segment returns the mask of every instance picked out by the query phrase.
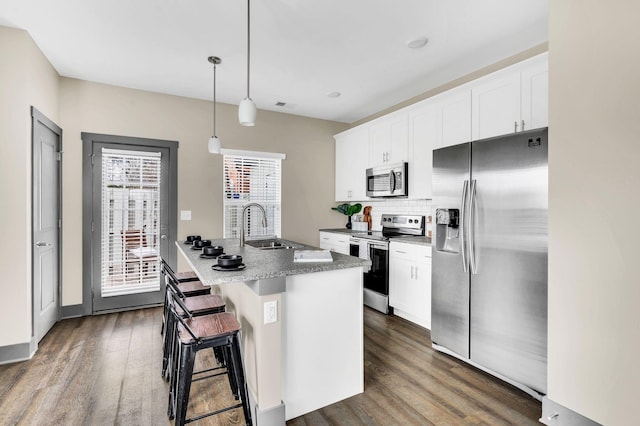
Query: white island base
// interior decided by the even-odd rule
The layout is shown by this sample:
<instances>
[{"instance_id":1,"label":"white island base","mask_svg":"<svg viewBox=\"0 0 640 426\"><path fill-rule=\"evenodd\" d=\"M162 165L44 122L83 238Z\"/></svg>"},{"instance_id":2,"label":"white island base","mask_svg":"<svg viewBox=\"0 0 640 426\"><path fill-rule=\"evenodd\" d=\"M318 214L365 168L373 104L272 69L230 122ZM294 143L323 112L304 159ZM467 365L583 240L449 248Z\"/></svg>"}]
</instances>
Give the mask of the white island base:
<instances>
[{"instance_id":1,"label":"white island base","mask_svg":"<svg viewBox=\"0 0 640 426\"><path fill-rule=\"evenodd\" d=\"M261 295L272 291L265 286L264 290L248 284L231 283L219 285L220 292L227 301L227 310L235 313L242 325L244 359L249 390L254 404L255 425L281 425L288 420L363 392L364 388L363 344L363 267L349 268L280 277L286 281L284 292ZM276 301L278 309L277 322L265 324L265 303Z\"/></svg>"}]
</instances>

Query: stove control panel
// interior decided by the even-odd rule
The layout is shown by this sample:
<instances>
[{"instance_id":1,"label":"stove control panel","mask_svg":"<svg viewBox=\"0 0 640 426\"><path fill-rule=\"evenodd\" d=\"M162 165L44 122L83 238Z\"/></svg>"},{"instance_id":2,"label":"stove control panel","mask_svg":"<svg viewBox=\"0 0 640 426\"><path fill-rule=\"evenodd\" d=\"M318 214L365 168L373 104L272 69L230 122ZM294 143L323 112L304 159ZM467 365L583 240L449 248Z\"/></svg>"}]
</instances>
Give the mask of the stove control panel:
<instances>
[{"instance_id":1,"label":"stove control panel","mask_svg":"<svg viewBox=\"0 0 640 426\"><path fill-rule=\"evenodd\" d=\"M423 229L425 225L425 217L420 215L403 215L383 214L381 218L381 225L386 228L404 228L419 229Z\"/></svg>"}]
</instances>

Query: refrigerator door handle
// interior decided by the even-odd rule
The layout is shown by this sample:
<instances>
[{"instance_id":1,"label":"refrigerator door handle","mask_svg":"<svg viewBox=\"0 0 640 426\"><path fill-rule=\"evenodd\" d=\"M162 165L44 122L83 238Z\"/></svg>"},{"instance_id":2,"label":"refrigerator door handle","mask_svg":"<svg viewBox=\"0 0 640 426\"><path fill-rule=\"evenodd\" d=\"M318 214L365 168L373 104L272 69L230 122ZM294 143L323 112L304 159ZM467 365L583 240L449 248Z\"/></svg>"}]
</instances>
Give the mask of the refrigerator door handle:
<instances>
[{"instance_id":1,"label":"refrigerator door handle","mask_svg":"<svg viewBox=\"0 0 640 426\"><path fill-rule=\"evenodd\" d=\"M476 181L475 179L471 181L469 199L470 197L469 210L469 228L468 226L469 242L468 240L469 249L470 269L472 274L477 274L476 252L475 247L475 214L476 192Z\"/></svg>"},{"instance_id":2,"label":"refrigerator door handle","mask_svg":"<svg viewBox=\"0 0 640 426\"><path fill-rule=\"evenodd\" d=\"M466 207L467 205L467 199L468 195L469 181L465 179L463 186L461 205L460 230L460 249L464 272L467 273L467 265L468 265L466 253L467 254L465 232L466 234L466 224L465 226L467 211Z\"/></svg>"}]
</instances>

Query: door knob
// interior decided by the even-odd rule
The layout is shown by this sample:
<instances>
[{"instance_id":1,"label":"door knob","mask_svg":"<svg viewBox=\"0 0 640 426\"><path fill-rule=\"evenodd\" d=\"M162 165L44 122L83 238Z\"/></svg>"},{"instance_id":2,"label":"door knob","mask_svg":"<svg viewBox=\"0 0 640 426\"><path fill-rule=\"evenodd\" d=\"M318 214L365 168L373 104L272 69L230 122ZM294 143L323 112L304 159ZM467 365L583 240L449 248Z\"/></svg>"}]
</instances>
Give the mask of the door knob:
<instances>
[{"instance_id":1,"label":"door knob","mask_svg":"<svg viewBox=\"0 0 640 426\"><path fill-rule=\"evenodd\" d=\"M38 247L52 246L51 245L50 243L38 241L35 245Z\"/></svg>"},{"instance_id":2,"label":"door knob","mask_svg":"<svg viewBox=\"0 0 640 426\"><path fill-rule=\"evenodd\" d=\"M167 235L163 234L159 237L163 240L166 240L167 239Z\"/></svg>"}]
</instances>

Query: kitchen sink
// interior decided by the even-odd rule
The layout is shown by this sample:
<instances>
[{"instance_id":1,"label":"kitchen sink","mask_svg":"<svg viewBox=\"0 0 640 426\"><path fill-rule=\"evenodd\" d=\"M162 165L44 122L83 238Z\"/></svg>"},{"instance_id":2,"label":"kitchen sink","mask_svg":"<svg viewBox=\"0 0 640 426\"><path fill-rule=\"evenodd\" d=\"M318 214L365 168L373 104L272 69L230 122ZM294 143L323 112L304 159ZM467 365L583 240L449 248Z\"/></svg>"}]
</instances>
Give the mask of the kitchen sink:
<instances>
[{"instance_id":1,"label":"kitchen sink","mask_svg":"<svg viewBox=\"0 0 640 426\"><path fill-rule=\"evenodd\" d=\"M273 239L255 240L250 240L245 242L246 245L263 250L289 249L299 248L300 247L290 242L283 240L277 239L271 238Z\"/></svg>"}]
</instances>

